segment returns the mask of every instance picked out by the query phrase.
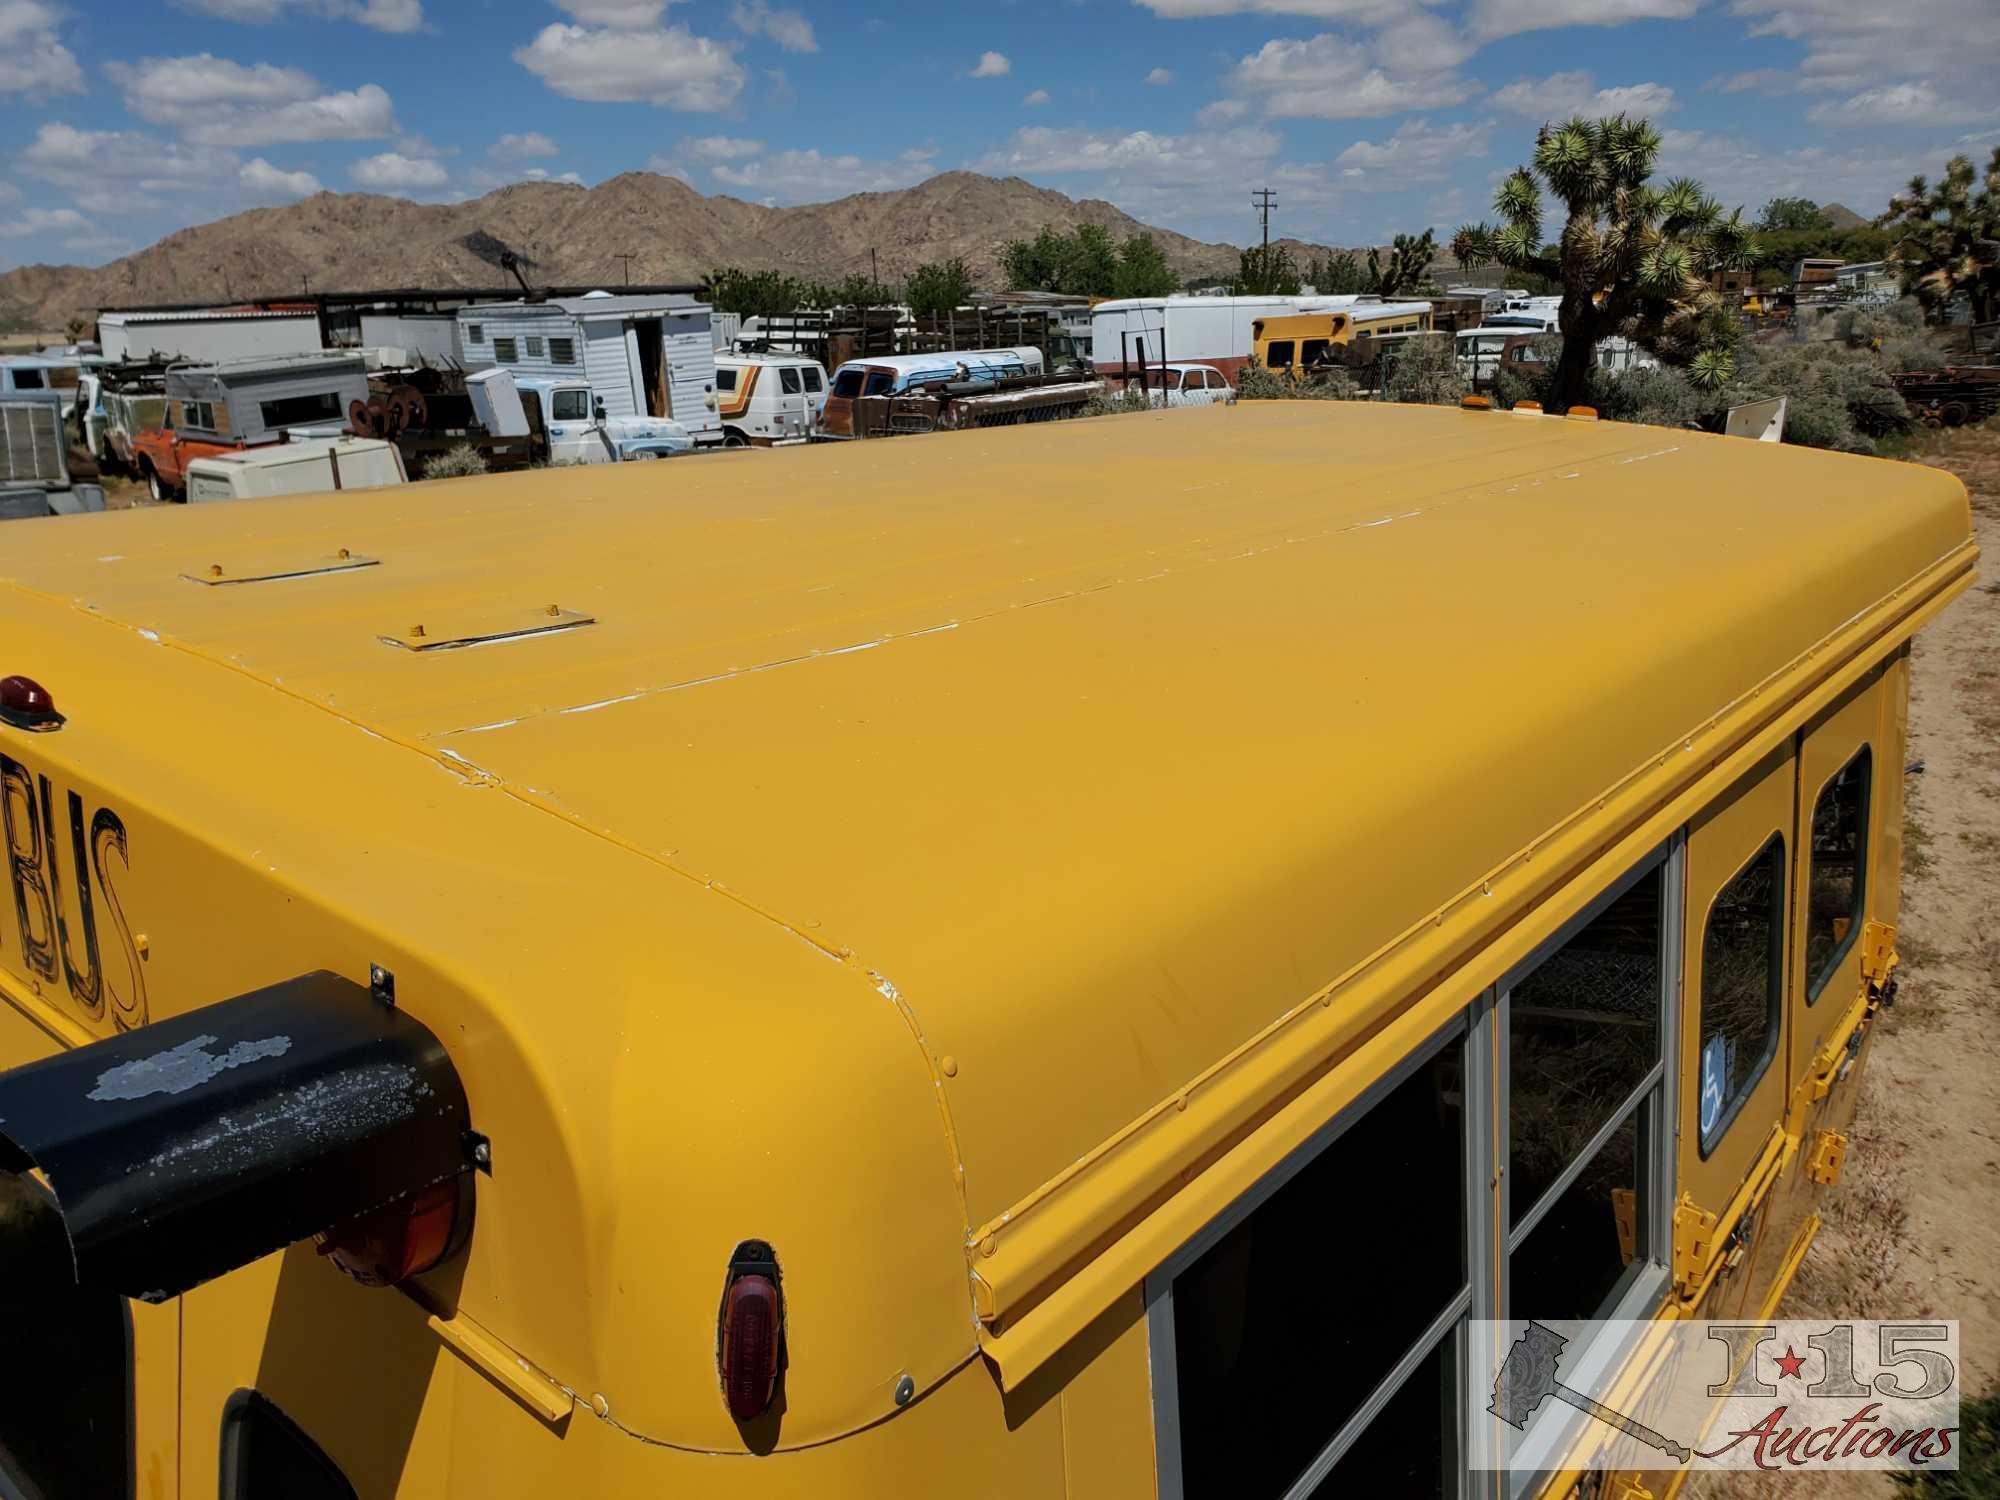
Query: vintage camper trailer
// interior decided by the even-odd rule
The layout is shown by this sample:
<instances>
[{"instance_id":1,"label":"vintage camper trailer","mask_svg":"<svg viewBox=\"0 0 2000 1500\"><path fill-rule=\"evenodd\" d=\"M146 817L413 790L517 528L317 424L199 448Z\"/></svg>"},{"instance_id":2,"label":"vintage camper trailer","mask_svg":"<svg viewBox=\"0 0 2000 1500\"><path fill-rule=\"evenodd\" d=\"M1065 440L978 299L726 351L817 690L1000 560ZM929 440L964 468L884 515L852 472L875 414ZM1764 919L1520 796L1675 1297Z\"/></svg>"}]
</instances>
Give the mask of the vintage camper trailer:
<instances>
[{"instance_id":1,"label":"vintage camper trailer","mask_svg":"<svg viewBox=\"0 0 2000 1500\"><path fill-rule=\"evenodd\" d=\"M357 353L324 352L169 368L165 377L166 412L162 426L138 432L131 439L132 458L156 500L180 497L185 491L187 465L197 458L232 449L272 443L290 436L334 436L346 428L350 406L369 397L364 359Z\"/></svg>"},{"instance_id":2,"label":"vintage camper trailer","mask_svg":"<svg viewBox=\"0 0 2000 1500\"><path fill-rule=\"evenodd\" d=\"M710 308L686 293L627 295L592 292L583 296L470 305L457 311L459 346L468 369L505 366L518 376L587 381L609 417L650 417L678 422L698 445L719 445L724 438L717 408Z\"/></svg>"},{"instance_id":3,"label":"vintage camper trailer","mask_svg":"<svg viewBox=\"0 0 2000 1500\"><path fill-rule=\"evenodd\" d=\"M314 353L324 347L318 312L310 305L272 308L224 308L105 311L98 317L98 336L105 357L113 362L208 362Z\"/></svg>"}]
</instances>

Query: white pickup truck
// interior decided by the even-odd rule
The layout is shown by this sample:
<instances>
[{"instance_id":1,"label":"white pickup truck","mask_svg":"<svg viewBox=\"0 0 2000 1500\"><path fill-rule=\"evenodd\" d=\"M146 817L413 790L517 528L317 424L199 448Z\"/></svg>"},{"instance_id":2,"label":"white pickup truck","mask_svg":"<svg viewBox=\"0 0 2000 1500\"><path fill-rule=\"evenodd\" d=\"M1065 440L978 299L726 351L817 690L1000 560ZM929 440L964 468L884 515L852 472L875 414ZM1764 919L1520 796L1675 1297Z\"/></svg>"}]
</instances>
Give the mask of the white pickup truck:
<instances>
[{"instance_id":1,"label":"white pickup truck","mask_svg":"<svg viewBox=\"0 0 2000 1500\"><path fill-rule=\"evenodd\" d=\"M673 420L644 416L607 416L587 382L538 376L514 377L520 391L533 391L541 402L551 464L620 462L671 457L691 451L696 445L685 427Z\"/></svg>"}]
</instances>

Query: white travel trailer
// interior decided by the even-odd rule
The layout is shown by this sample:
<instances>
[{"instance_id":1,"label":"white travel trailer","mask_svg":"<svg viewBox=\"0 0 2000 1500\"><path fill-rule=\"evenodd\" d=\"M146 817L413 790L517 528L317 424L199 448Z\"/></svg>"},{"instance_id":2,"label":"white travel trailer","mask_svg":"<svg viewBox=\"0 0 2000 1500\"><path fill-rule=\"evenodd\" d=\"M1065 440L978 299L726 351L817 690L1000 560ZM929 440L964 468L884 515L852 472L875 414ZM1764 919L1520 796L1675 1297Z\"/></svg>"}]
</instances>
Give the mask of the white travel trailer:
<instances>
[{"instance_id":1,"label":"white travel trailer","mask_svg":"<svg viewBox=\"0 0 2000 1500\"><path fill-rule=\"evenodd\" d=\"M1351 294L1277 296L1211 296L1179 295L1161 298L1112 299L1095 305L1091 319L1091 361L1097 375L1119 378L1142 361L1152 366L1168 360L1203 363L1221 369L1232 381L1253 350L1255 321L1271 317L1341 309L1372 299Z\"/></svg>"},{"instance_id":2,"label":"white travel trailer","mask_svg":"<svg viewBox=\"0 0 2000 1500\"><path fill-rule=\"evenodd\" d=\"M97 322L100 345L107 360L114 362L213 362L244 358L282 356L317 352L324 348L317 311L307 308L277 310L210 308L169 311L128 310L103 312Z\"/></svg>"},{"instance_id":3,"label":"white travel trailer","mask_svg":"<svg viewBox=\"0 0 2000 1500\"><path fill-rule=\"evenodd\" d=\"M469 370L503 366L521 377L587 382L608 417L652 418L677 423L697 445L718 445L724 440L715 391L715 363L709 307L686 294L615 295L593 291L583 296L473 305L458 310L459 344Z\"/></svg>"}]
</instances>

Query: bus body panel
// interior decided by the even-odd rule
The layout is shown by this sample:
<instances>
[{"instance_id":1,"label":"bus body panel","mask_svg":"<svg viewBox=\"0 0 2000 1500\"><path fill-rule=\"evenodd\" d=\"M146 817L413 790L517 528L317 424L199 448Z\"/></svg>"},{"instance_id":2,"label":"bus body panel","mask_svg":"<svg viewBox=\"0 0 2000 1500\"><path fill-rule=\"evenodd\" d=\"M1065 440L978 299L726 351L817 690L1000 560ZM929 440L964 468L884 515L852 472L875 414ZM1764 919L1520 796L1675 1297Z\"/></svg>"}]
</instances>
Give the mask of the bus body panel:
<instances>
[{"instance_id":1,"label":"bus body panel","mask_svg":"<svg viewBox=\"0 0 2000 1500\"><path fill-rule=\"evenodd\" d=\"M299 1247L184 1298L183 1474L206 1494L210 1430L238 1380L310 1362L325 1313L352 1292L396 1359L351 1347L320 1378L404 1395L366 1472L465 1494L624 1487L742 1462L745 1492L809 1473L830 1491L941 1468L1043 1493L1067 1464L1080 1492L1108 1472L1150 1486L1133 1395L1152 1348L1120 1311L1163 1259L1646 854L1689 822L1703 891L1729 879L1745 852L1718 802L1760 756L1777 768L1806 724L1971 577L1965 492L1943 474L1696 434L1487 412L1279 403L1212 414L913 438L870 459L798 449L676 480L672 507L643 468L594 472L584 508L568 475L493 476L465 489L270 500L245 538L215 508L26 527L0 567L7 662L48 686L68 720L49 735L3 729L15 901L0 902L0 995L61 1046L149 1014L172 1014L313 968L395 970L400 1002L445 1039L494 1154L468 1253L406 1293L356 1290ZM767 1458L723 1411L714 1359L723 1266L748 1237L776 1246L787 1294L786 1412ZM580 1403L557 1434L465 1360L414 1336L431 1311L466 1316ZM1749 1170L1734 1142L1785 1111L1759 1093L1686 1187L1709 1207ZM1793 834L1794 780L1758 780L1745 816ZM85 888L96 912L98 990L78 920ZM554 600L590 621L525 629Z\"/></svg>"}]
</instances>

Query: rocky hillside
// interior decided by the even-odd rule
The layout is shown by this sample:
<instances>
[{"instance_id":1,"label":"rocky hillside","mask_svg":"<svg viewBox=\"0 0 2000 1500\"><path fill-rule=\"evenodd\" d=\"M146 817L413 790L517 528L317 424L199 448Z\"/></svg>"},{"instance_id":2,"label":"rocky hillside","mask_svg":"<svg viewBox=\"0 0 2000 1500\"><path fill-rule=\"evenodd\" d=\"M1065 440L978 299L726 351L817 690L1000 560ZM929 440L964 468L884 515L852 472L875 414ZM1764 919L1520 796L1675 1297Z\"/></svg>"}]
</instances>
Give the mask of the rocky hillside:
<instances>
[{"instance_id":1,"label":"rocky hillside","mask_svg":"<svg viewBox=\"0 0 2000 1500\"><path fill-rule=\"evenodd\" d=\"M285 207L258 209L176 233L141 251L99 268L30 266L0 275L0 327L58 328L67 317L109 306L282 296L302 290L506 284L498 255L510 248L531 262L533 280L567 284L622 281L647 282L693 281L717 266L732 265L831 279L869 270L872 249L884 280L897 280L924 262L963 256L984 285L998 285L998 251L1007 240L1032 236L1043 227L1093 223L1121 236L1143 230L1156 236L1172 266L1185 276L1225 278L1237 269L1237 249L1146 226L1103 200L1077 200L1019 179L950 171L905 190L854 195L828 203L771 209L724 195L704 196L677 178L635 171L590 188L549 182L520 183L460 204L423 204L387 196L324 192Z\"/></svg>"}]
</instances>

